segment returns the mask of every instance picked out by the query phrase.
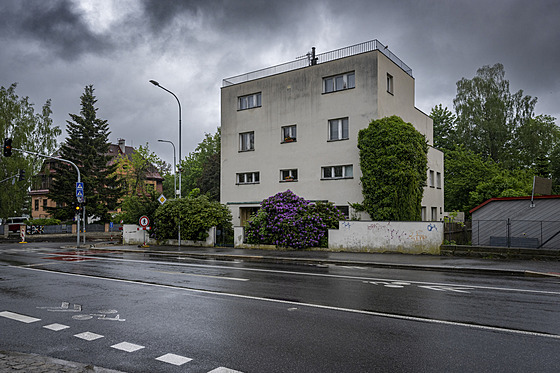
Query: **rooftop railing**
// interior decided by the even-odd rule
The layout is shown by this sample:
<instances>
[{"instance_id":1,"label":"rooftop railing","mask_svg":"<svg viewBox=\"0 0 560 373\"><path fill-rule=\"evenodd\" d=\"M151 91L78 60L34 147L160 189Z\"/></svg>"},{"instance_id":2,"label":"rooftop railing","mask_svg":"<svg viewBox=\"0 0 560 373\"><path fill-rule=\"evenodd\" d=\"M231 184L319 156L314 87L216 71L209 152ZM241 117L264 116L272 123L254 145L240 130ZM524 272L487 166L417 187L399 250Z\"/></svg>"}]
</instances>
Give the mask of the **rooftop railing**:
<instances>
[{"instance_id":1,"label":"rooftop railing","mask_svg":"<svg viewBox=\"0 0 560 373\"><path fill-rule=\"evenodd\" d=\"M391 60L409 75L412 76L412 69L409 67L386 47L376 39L371 41L366 42L316 55L317 63L319 64L371 51L378 50ZM247 73L225 79L223 81L222 87L241 83L262 78L273 75L306 67L311 65L311 55L309 52L307 55L290 62Z\"/></svg>"}]
</instances>

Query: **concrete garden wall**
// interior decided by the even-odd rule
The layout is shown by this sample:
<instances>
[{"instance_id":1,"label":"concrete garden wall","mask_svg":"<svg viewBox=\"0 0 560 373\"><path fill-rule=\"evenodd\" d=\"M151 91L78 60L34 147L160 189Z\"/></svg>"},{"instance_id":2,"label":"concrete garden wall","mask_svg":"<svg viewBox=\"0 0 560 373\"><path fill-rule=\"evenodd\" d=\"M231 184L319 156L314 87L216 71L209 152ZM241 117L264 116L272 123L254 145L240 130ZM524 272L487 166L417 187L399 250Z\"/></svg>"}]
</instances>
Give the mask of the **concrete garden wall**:
<instances>
[{"instance_id":1,"label":"concrete garden wall","mask_svg":"<svg viewBox=\"0 0 560 373\"><path fill-rule=\"evenodd\" d=\"M338 230L329 228L329 250L360 252L397 252L411 254L440 254L440 247L443 243L444 237L444 222L395 222L365 221L340 221Z\"/></svg>"}]
</instances>

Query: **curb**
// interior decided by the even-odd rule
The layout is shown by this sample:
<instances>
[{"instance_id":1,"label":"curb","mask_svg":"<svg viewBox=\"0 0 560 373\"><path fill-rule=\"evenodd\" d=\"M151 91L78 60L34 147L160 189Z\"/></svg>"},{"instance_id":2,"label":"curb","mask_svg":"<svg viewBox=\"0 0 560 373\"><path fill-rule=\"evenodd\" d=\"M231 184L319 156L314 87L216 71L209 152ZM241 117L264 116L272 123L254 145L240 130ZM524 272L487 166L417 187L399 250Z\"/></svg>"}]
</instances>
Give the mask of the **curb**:
<instances>
[{"instance_id":1,"label":"curb","mask_svg":"<svg viewBox=\"0 0 560 373\"><path fill-rule=\"evenodd\" d=\"M195 259L210 259L226 261L242 260L247 262L279 264L320 265L330 265L365 266L369 267L412 270L437 271L471 273L478 274L509 276L553 277L560 277L559 273L549 273L523 270L486 268L448 266L407 264L345 260L327 259L303 258L293 258L273 256L253 255L227 254L197 253L174 251L160 251L116 248L109 250L119 252L130 252L172 255L187 257ZM93 251L98 250L107 250L107 248L98 248L94 247L88 249Z\"/></svg>"}]
</instances>

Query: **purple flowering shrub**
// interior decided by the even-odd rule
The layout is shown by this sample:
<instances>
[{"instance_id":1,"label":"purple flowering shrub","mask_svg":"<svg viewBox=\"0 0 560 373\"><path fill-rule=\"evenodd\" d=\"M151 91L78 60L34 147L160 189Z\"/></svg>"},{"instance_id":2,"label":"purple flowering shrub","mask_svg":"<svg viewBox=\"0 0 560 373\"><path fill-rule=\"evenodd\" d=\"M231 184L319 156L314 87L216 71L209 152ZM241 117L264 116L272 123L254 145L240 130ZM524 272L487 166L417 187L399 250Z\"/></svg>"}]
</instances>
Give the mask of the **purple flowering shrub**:
<instances>
[{"instance_id":1,"label":"purple flowering shrub","mask_svg":"<svg viewBox=\"0 0 560 373\"><path fill-rule=\"evenodd\" d=\"M245 230L248 244L270 244L285 247L301 248L314 247L326 247L328 243L327 230L338 228L338 220L344 220L344 215L330 202L320 202L313 204L288 190L270 197L262 202L260 210L247 222Z\"/></svg>"}]
</instances>

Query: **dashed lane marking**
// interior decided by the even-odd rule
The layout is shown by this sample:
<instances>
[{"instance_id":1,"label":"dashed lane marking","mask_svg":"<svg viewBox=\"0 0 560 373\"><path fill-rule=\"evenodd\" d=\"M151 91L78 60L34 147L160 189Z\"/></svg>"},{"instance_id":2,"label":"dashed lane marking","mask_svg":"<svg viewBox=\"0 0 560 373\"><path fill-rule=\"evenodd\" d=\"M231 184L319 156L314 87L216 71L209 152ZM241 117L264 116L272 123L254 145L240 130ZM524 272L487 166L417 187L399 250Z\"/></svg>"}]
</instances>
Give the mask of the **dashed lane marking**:
<instances>
[{"instance_id":1,"label":"dashed lane marking","mask_svg":"<svg viewBox=\"0 0 560 373\"><path fill-rule=\"evenodd\" d=\"M63 330L69 328L71 327L61 324L56 323L52 324L44 326L42 327L50 330L57 331Z\"/></svg>"},{"instance_id":2,"label":"dashed lane marking","mask_svg":"<svg viewBox=\"0 0 560 373\"><path fill-rule=\"evenodd\" d=\"M111 346L113 348L127 352L133 352L145 348L144 346L138 345L132 343L126 342L122 342Z\"/></svg>"},{"instance_id":3,"label":"dashed lane marking","mask_svg":"<svg viewBox=\"0 0 560 373\"><path fill-rule=\"evenodd\" d=\"M36 322L42 320L37 318L36 318L11 312L7 311L2 311L4 312L0 312L0 316L3 317L21 322L26 323L31 323Z\"/></svg>"},{"instance_id":4,"label":"dashed lane marking","mask_svg":"<svg viewBox=\"0 0 560 373\"><path fill-rule=\"evenodd\" d=\"M219 367L215 369L212 370L207 373L244 373L236 370L235 370L223 367Z\"/></svg>"},{"instance_id":5,"label":"dashed lane marking","mask_svg":"<svg viewBox=\"0 0 560 373\"><path fill-rule=\"evenodd\" d=\"M82 333L81 333L74 335L76 337L87 341L91 341L105 337L103 335L95 334L97 333L88 332L84 332Z\"/></svg>"},{"instance_id":6,"label":"dashed lane marking","mask_svg":"<svg viewBox=\"0 0 560 373\"><path fill-rule=\"evenodd\" d=\"M200 277L213 278L229 280L238 281L249 281L249 279L245 278L240 278L230 277L215 275L207 275L188 273L183 272L165 271L155 271L155 272L168 274L172 274L190 276Z\"/></svg>"},{"instance_id":7,"label":"dashed lane marking","mask_svg":"<svg viewBox=\"0 0 560 373\"><path fill-rule=\"evenodd\" d=\"M157 358L156 359L156 360L171 364L173 365L180 366L192 360L193 359L182 356L174 354L169 353L164 355Z\"/></svg>"}]
</instances>

